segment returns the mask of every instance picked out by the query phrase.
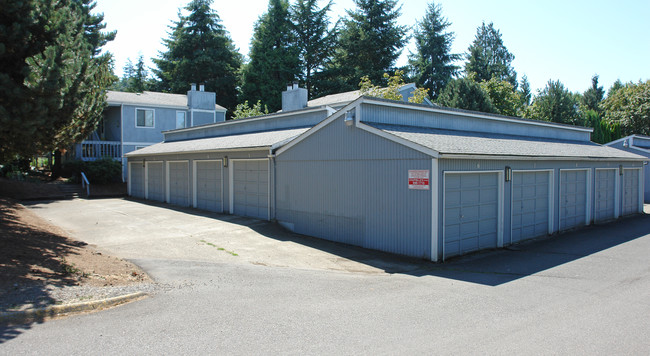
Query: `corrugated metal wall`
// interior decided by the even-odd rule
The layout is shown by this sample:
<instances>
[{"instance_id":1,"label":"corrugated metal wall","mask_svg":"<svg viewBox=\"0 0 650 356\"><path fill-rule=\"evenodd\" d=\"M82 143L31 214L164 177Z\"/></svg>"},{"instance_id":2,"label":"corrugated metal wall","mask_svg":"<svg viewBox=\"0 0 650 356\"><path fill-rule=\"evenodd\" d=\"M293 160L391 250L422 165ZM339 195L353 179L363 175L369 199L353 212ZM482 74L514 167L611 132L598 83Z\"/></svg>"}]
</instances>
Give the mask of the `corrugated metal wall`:
<instances>
[{"instance_id":1,"label":"corrugated metal wall","mask_svg":"<svg viewBox=\"0 0 650 356\"><path fill-rule=\"evenodd\" d=\"M409 256L430 258L431 221L431 190L408 190L408 170L432 170L430 157L385 139L353 127L347 127L342 120L336 120L276 158L277 220L298 232L326 239Z\"/></svg>"}]
</instances>

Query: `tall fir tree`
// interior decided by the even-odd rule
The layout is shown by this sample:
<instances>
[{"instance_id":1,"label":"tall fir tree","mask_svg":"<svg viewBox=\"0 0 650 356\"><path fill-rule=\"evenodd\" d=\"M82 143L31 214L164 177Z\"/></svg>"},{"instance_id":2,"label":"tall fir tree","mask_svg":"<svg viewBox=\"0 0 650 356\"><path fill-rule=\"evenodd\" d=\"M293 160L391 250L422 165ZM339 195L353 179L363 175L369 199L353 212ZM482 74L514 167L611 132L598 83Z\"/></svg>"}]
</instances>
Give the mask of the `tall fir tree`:
<instances>
[{"instance_id":1,"label":"tall fir tree","mask_svg":"<svg viewBox=\"0 0 650 356\"><path fill-rule=\"evenodd\" d=\"M605 92L602 86L598 85L599 75L594 75L591 80L593 85L587 90L583 94L581 100L582 105L588 110L592 110L598 113L600 112L600 104L604 98Z\"/></svg>"},{"instance_id":2,"label":"tall fir tree","mask_svg":"<svg viewBox=\"0 0 650 356\"><path fill-rule=\"evenodd\" d=\"M237 103L236 93L238 81L238 71L242 63L242 57L238 52L215 10L211 10L212 0L193 0L184 8L188 13L187 17L179 13L179 19L170 27L171 31L168 38L163 41L168 50L160 53L160 57L152 60L157 67L153 72L159 79L156 89L161 91L175 93L185 93L189 88L190 83L204 83L206 90L216 92L217 103L233 111Z\"/></svg>"},{"instance_id":3,"label":"tall fir tree","mask_svg":"<svg viewBox=\"0 0 650 356\"><path fill-rule=\"evenodd\" d=\"M289 11L289 4L287 0L269 0L268 11L259 17L256 23L249 53L250 61L243 68L243 76L242 91L240 101L258 102L258 100L273 112L281 108L281 92L285 89L287 84L297 79L300 73L299 62L299 52L297 46Z\"/></svg>"},{"instance_id":4,"label":"tall fir tree","mask_svg":"<svg viewBox=\"0 0 650 356\"><path fill-rule=\"evenodd\" d=\"M334 1L331 0L321 8L318 8L318 0L297 0L295 4L290 8L291 17L295 27L296 45L299 52L300 66L300 80L304 83L310 97L312 93L312 77L314 73L323 69L325 64L331 60L332 54L337 43L338 20L334 25L331 25L331 20L328 14Z\"/></svg>"},{"instance_id":5,"label":"tall fir tree","mask_svg":"<svg viewBox=\"0 0 650 356\"><path fill-rule=\"evenodd\" d=\"M520 82L519 89L517 90L520 98L522 106L526 107L530 105L532 97L532 93L530 88L530 84L526 75L523 75Z\"/></svg>"},{"instance_id":6,"label":"tall fir tree","mask_svg":"<svg viewBox=\"0 0 650 356\"><path fill-rule=\"evenodd\" d=\"M129 58L123 69L123 77L110 88L113 90L140 93L151 89L155 84L150 76L149 71L145 65L143 56L140 55L135 65Z\"/></svg>"},{"instance_id":7,"label":"tall fir tree","mask_svg":"<svg viewBox=\"0 0 650 356\"><path fill-rule=\"evenodd\" d=\"M401 9L396 0L354 0L356 10L347 10L347 18L343 20L343 26L339 38L339 47L336 52L333 72L340 76L345 89L353 90L357 87L362 76L368 76L373 83L385 83L384 73L392 72L395 63L408 39L406 26L401 26L396 22L401 14Z\"/></svg>"},{"instance_id":8,"label":"tall fir tree","mask_svg":"<svg viewBox=\"0 0 650 356\"><path fill-rule=\"evenodd\" d=\"M454 37L454 33L445 31L451 24L447 19L442 16L442 10L440 5L432 2L428 5L425 15L421 21L417 23L414 32L416 51L409 56L409 64L417 85L428 89L431 96L435 99L446 85L458 72L460 68L453 63L461 58L461 54L451 54L451 48Z\"/></svg>"},{"instance_id":9,"label":"tall fir tree","mask_svg":"<svg viewBox=\"0 0 650 356\"><path fill-rule=\"evenodd\" d=\"M0 162L20 156L26 157L55 150L57 168L60 161L60 152L74 142L79 142L94 130L106 105L105 90L115 79L111 72L111 54L100 54L103 45L114 38L116 32L104 33L103 15L92 14L95 4L90 0L61 0L55 3L43 0L30 0L21 2L5 1L0 2L1 13L0 18L0 42L4 51L0 51L0 142Z\"/></svg>"},{"instance_id":10,"label":"tall fir tree","mask_svg":"<svg viewBox=\"0 0 650 356\"><path fill-rule=\"evenodd\" d=\"M477 81L488 81L494 77L500 80L508 81L516 90L517 86L517 75L511 64L514 59L514 55L509 52L505 46L500 31L496 29L492 22L487 25L483 22L481 26L477 28L477 33L474 40L468 49L467 61L465 64L465 71L467 75L474 72Z\"/></svg>"}]
</instances>

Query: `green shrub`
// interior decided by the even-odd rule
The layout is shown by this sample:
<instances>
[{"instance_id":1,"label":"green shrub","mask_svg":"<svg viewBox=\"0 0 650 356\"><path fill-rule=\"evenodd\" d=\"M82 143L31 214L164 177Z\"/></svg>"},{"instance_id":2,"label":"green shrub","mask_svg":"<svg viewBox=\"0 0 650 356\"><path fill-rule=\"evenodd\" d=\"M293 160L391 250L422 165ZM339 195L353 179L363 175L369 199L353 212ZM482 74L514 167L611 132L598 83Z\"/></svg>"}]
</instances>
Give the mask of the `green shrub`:
<instances>
[{"instance_id":1,"label":"green shrub","mask_svg":"<svg viewBox=\"0 0 650 356\"><path fill-rule=\"evenodd\" d=\"M74 161L66 162L63 166L63 175L72 179L77 182L81 181L80 173L83 171L91 184L104 184L117 182L121 182L122 167L121 162L108 157L107 157L94 161Z\"/></svg>"}]
</instances>

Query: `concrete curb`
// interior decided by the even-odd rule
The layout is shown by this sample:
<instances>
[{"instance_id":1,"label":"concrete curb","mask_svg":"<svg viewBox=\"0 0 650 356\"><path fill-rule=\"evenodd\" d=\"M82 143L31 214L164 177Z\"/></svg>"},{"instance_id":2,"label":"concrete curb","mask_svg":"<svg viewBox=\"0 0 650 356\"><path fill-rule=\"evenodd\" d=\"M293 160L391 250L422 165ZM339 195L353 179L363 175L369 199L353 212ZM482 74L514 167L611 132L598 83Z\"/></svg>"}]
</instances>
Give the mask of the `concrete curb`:
<instances>
[{"instance_id":1,"label":"concrete curb","mask_svg":"<svg viewBox=\"0 0 650 356\"><path fill-rule=\"evenodd\" d=\"M18 311L0 312L0 323L8 323L6 322L19 323L28 322L36 320L42 320L62 314L75 313L106 309L107 308L134 301L149 295L144 292L137 292L135 293L100 300L60 305L54 305L46 307Z\"/></svg>"}]
</instances>

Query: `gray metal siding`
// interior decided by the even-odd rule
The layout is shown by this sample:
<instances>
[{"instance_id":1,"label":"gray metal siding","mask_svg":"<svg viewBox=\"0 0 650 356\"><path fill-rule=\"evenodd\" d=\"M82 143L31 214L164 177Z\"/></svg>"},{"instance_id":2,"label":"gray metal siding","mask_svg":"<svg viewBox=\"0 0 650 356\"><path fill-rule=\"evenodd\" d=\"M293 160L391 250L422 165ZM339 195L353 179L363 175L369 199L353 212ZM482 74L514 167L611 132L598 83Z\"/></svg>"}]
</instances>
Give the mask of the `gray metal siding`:
<instances>
[{"instance_id":1,"label":"gray metal siding","mask_svg":"<svg viewBox=\"0 0 650 356\"><path fill-rule=\"evenodd\" d=\"M223 210L222 192L223 188L222 171L222 161L195 161L196 167L196 176L193 178L196 179L196 192L194 193L196 197L196 208L209 211L218 212L222 212Z\"/></svg>"},{"instance_id":2,"label":"gray metal siding","mask_svg":"<svg viewBox=\"0 0 650 356\"><path fill-rule=\"evenodd\" d=\"M616 169L597 169L595 175L594 206L594 222L600 222L610 220L616 218L616 186L618 170Z\"/></svg>"},{"instance_id":3,"label":"gray metal siding","mask_svg":"<svg viewBox=\"0 0 650 356\"><path fill-rule=\"evenodd\" d=\"M325 119L328 115L326 110L306 113L296 113L292 116L276 117L271 117L264 119L254 119L250 120L244 119L240 121L230 121L226 124L208 126L201 129L165 133L165 141L167 142L191 139L232 135L255 132L269 131L274 130L291 128L308 127L313 126Z\"/></svg>"},{"instance_id":4,"label":"gray metal siding","mask_svg":"<svg viewBox=\"0 0 650 356\"><path fill-rule=\"evenodd\" d=\"M134 163L129 165L131 170L130 178L131 180L130 184L131 190L131 196L139 198L145 198L144 183L144 169L143 165L138 163Z\"/></svg>"},{"instance_id":5,"label":"gray metal siding","mask_svg":"<svg viewBox=\"0 0 650 356\"><path fill-rule=\"evenodd\" d=\"M475 118L459 115L455 115L417 110L405 110L401 108L393 108L386 106L363 104L362 109L362 121L387 124L428 127L442 129L491 133L570 140L585 141L590 141L590 132L570 130L566 128L536 125L508 121L490 120Z\"/></svg>"},{"instance_id":6,"label":"gray metal siding","mask_svg":"<svg viewBox=\"0 0 650 356\"><path fill-rule=\"evenodd\" d=\"M185 162L168 162L168 174L169 180L168 185L169 193L168 191L169 203L172 204L182 206L190 206L189 183L189 164L186 160Z\"/></svg>"},{"instance_id":7,"label":"gray metal siding","mask_svg":"<svg viewBox=\"0 0 650 356\"><path fill-rule=\"evenodd\" d=\"M633 214L640 212L639 199L639 169L624 169L622 179L622 216Z\"/></svg>"},{"instance_id":8,"label":"gray metal siding","mask_svg":"<svg viewBox=\"0 0 650 356\"><path fill-rule=\"evenodd\" d=\"M583 170L560 170L560 229L565 230L585 225L587 216L587 202L588 172Z\"/></svg>"},{"instance_id":9,"label":"gray metal siding","mask_svg":"<svg viewBox=\"0 0 650 356\"><path fill-rule=\"evenodd\" d=\"M269 173L268 166L269 162L267 158L266 160L240 160L232 162L233 168L233 214L238 215L247 216L262 219L269 219Z\"/></svg>"},{"instance_id":10,"label":"gray metal siding","mask_svg":"<svg viewBox=\"0 0 650 356\"><path fill-rule=\"evenodd\" d=\"M191 126L198 126L202 125L215 123L215 117L214 113L210 112L211 113L203 112L192 112L191 117Z\"/></svg>"},{"instance_id":11,"label":"gray metal siding","mask_svg":"<svg viewBox=\"0 0 650 356\"><path fill-rule=\"evenodd\" d=\"M147 199L161 202L165 200L165 196L164 175L163 162L146 162L147 172Z\"/></svg>"},{"instance_id":12,"label":"gray metal siding","mask_svg":"<svg viewBox=\"0 0 650 356\"><path fill-rule=\"evenodd\" d=\"M450 257L488 248L494 248L498 246L499 206L499 182L497 173L450 173L444 175L444 202L445 206L444 215L444 257Z\"/></svg>"},{"instance_id":13,"label":"gray metal siding","mask_svg":"<svg viewBox=\"0 0 650 356\"><path fill-rule=\"evenodd\" d=\"M303 141L276 157L276 218L284 225L297 232L333 241L341 242L389 252L424 258L430 257L432 212L431 207L431 190L408 190L408 170L431 170L431 157L354 127L348 127L340 120L335 120Z\"/></svg>"},{"instance_id":14,"label":"gray metal siding","mask_svg":"<svg viewBox=\"0 0 650 356\"><path fill-rule=\"evenodd\" d=\"M550 173L546 171L538 172L513 172L512 183L512 230L510 240L511 243L516 243L520 241L545 235L549 233L549 215L550 187Z\"/></svg>"}]
</instances>

